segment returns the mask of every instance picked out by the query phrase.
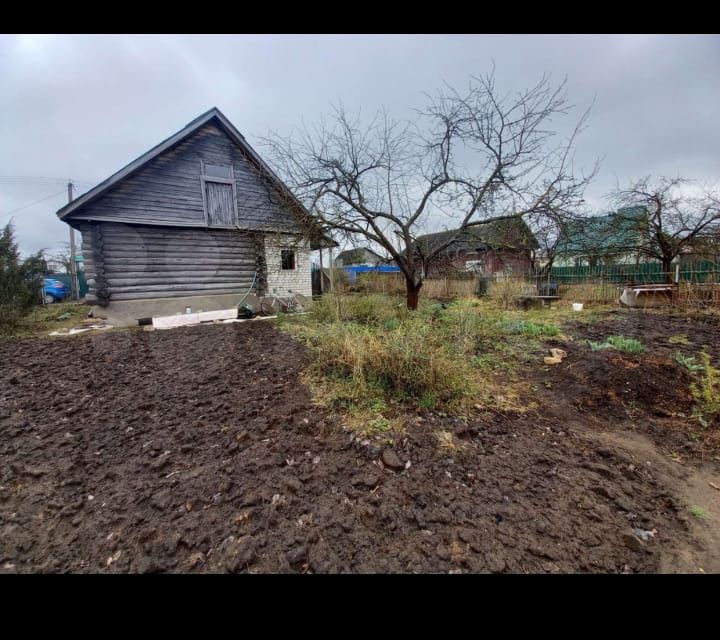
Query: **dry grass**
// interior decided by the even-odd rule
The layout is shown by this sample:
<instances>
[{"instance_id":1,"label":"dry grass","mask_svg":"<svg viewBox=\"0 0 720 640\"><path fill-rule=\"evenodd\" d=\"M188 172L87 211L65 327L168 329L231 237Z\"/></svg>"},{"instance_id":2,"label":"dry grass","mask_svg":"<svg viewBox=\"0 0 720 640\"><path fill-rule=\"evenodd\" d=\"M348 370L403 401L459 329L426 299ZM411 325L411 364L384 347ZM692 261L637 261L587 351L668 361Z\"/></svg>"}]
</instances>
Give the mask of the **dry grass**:
<instances>
[{"instance_id":1,"label":"dry grass","mask_svg":"<svg viewBox=\"0 0 720 640\"><path fill-rule=\"evenodd\" d=\"M55 303L48 305L36 305L30 313L23 317L13 329L2 336L9 338L25 337L45 335L55 330L71 328L80 325L87 314L89 307L81 302L72 301Z\"/></svg>"},{"instance_id":2,"label":"dry grass","mask_svg":"<svg viewBox=\"0 0 720 640\"><path fill-rule=\"evenodd\" d=\"M418 311L409 313L401 296L324 295L307 315L281 318L281 325L304 341L310 349L313 361L305 376L317 402L339 412L345 424L362 433L391 437L402 429L408 410L440 411L463 416L476 411L524 412L535 408L527 382L518 378L522 365L537 358L538 342L548 336L565 339L559 332L559 324L567 317L579 318L569 304L525 311L517 308L502 309L494 298L456 300L448 304L440 304L424 296Z\"/></svg>"},{"instance_id":3,"label":"dry grass","mask_svg":"<svg viewBox=\"0 0 720 640\"><path fill-rule=\"evenodd\" d=\"M490 285L489 294L490 298L502 309L509 309L517 306L517 299L523 292L526 287L525 280L518 278L506 278L501 280L495 281Z\"/></svg>"},{"instance_id":4,"label":"dry grass","mask_svg":"<svg viewBox=\"0 0 720 640\"><path fill-rule=\"evenodd\" d=\"M478 285L477 279L430 278L425 281L421 290L421 295L431 298L449 299L456 298L468 298L473 297Z\"/></svg>"},{"instance_id":5,"label":"dry grass","mask_svg":"<svg viewBox=\"0 0 720 640\"><path fill-rule=\"evenodd\" d=\"M467 448L467 445L461 441L449 431L443 430L436 430L434 435L438 443L438 447L442 450L449 452L461 451Z\"/></svg>"},{"instance_id":6,"label":"dry grass","mask_svg":"<svg viewBox=\"0 0 720 640\"><path fill-rule=\"evenodd\" d=\"M559 288L560 295L565 299L574 302L606 304L611 304L618 301L623 288L615 283L601 282L585 282L574 284L562 284Z\"/></svg>"},{"instance_id":7,"label":"dry grass","mask_svg":"<svg viewBox=\"0 0 720 640\"><path fill-rule=\"evenodd\" d=\"M396 273L370 273L358 274L356 283L354 287L356 291L368 294L376 293L380 294L397 295L404 295L406 290L404 277L400 274Z\"/></svg>"},{"instance_id":8,"label":"dry grass","mask_svg":"<svg viewBox=\"0 0 720 640\"><path fill-rule=\"evenodd\" d=\"M351 322L374 326L383 326L389 322L398 322L407 318L410 314L403 299L398 297L380 294L363 295L334 293L324 295L313 304L310 313L311 318L315 321L323 324L340 322Z\"/></svg>"},{"instance_id":9,"label":"dry grass","mask_svg":"<svg viewBox=\"0 0 720 640\"><path fill-rule=\"evenodd\" d=\"M446 299L474 297L478 284L477 278L432 277L425 280L421 290L421 297L436 299ZM404 296L406 290L404 277L400 274L368 273L364 274L358 274L356 283L345 287L341 292L345 292L351 289L356 292L367 294L383 294Z\"/></svg>"},{"instance_id":10,"label":"dry grass","mask_svg":"<svg viewBox=\"0 0 720 640\"><path fill-rule=\"evenodd\" d=\"M691 391L696 401L697 409L698 414L706 424L711 421L720 416L720 371L712 365L710 355L704 351L701 353L702 365L702 370L696 383L691 384Z\"/></svg>"},{"instance_id":11,"label":"dry grass","mask_svg":"<svg viewBox=\"0 0 720 640\"><path fill-rule=\"evenodd\" d=\"M366 398L386 395L402 399L413 399L429 406L451 404L473 390L471 367L465 360L452 357L431 325L419 317L402 321L395 329L385 331L355 323L334 323L323 327L322 331L308 336L314 357L312 368L316 373L346 383L346 398L355 402Z\"/></svg>"},{"instance_id":12,"label":"dry grass","mask_svg":"<svg viewBox=\"0 0 720 640\"><path fill-rule=\"evenodd\" d=\"M683 282L679 284L677 294L675 300L676 305L682 307L693 307L720 308L720 284L716 283L687 283Z\"/></svg>"}]
</instances>

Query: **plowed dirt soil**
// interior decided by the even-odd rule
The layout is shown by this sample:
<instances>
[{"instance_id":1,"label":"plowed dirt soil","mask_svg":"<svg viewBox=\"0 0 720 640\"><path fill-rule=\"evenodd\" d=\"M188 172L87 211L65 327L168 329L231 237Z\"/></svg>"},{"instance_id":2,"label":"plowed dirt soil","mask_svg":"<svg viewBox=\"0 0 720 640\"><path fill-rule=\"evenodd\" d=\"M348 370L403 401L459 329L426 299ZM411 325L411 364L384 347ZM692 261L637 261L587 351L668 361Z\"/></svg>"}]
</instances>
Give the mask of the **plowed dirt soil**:
<instances>
[{"instance_id":1,"label":"plowed dirt soil","mask_svg":"<svg viewBox=\"0 0 720 640\"><path fill-rule=\"evenodd\" d=\"M662 353L649 362L597 351L589 361L580 345L572 345L566 362L541 374L555 389L544 386L539 394L548 409L535 413L481 413L467 421L433 414L411 415L406 439L393 445L359 440L313 402L298 377L308 360L303 346L267 321L150 332L132 331L71 338L0 341L0 572L640 572L712 570L717 555L695 531L677 473L639 448L600 436L612 420L644 420L647 415L670 421L689 411L686 380ZM583 393L588 376L613 381L608 387ZM457 435L455 448L441 447L436 434L442 430ZM661 403L672 381L680 390Z\"/></svg>"}]
</instances>

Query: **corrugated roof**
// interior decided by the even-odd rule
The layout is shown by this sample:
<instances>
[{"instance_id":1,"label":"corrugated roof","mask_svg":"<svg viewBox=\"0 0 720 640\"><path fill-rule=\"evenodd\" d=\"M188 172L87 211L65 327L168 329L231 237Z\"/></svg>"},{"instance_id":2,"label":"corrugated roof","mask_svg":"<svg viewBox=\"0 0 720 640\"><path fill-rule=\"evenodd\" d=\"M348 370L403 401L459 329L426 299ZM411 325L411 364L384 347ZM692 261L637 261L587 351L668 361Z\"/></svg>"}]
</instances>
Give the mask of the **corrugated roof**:
<instances>
[{"instance_id":1,"label":"corrugated roof","mask_svg":"<svg viewBox=\"0 0 720 640\"><path fill-rule=\"evenodd\" d=\"M641 206L623 208L600 216L596 216L574 221L568 225L564 231L564 237L560 242L556 251L557 255L580 255L596 253L615 254L629 252L637 248L642 239L644 229L647 223L647 210Z\"/></svg>"}]
</instances>

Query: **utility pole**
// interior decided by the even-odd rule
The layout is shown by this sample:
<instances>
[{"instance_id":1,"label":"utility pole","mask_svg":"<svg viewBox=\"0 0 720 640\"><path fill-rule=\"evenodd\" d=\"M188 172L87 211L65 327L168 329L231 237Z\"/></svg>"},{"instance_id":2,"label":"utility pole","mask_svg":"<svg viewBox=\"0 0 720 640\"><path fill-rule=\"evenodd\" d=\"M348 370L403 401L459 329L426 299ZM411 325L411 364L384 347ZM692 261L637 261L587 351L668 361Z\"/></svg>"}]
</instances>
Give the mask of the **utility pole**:
<instances>
[{"instance_id":1,"label":"utility pole","mask_svg":"<svg viewBox=\"0 0 720 640\"><path fill-rule=\"evenodd\" d=\"M332 239L332 235L329 233L330 242L328 246L329 252L329 259L328 257L329 265L329 278L330 292L334 294L334 268Z\"/></svg>"},{"instance_id":2,"label":"utility pole","mask_svg":"<svg viewBox=\"0 0 720 640\"><path fill-rule=\"evenodd\" d=\"M79 290L77 276L76 249L74 230L70 225L70 266L71 288L71 292L72 298L76 300L79 299ZM70 179L67 186L68 188L68 203L72 202L73 198L73 191L74 185Z\"/></svg>"}]
</instances>

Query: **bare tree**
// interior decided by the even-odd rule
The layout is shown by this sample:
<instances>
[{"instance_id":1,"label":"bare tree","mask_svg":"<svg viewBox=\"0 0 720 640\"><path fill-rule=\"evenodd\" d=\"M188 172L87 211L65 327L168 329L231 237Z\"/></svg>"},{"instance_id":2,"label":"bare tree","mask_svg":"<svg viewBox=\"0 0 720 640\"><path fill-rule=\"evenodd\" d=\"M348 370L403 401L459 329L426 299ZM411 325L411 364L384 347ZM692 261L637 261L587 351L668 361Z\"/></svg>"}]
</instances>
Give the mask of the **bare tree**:
<instances>
[{"instance_id":1,"label":"bare tree","mask_svg":"<svg viewBox=\"0 0 720 640\"><path fill-rule=\"evenodd\" d=\"M400 268L405 278L408 308L415 309L428 265L469 228L493 221L552 211L572 210L581 201L583 189L596 170L576 178L573 168L573 145L588 116L586 111L567 139L561 139L551 128L552 120L569 112L565 82L554 88L546 75L533 87L516 94L501 95L495 86L494 71L480 77L472 77L464 92L448 87L431 96L413 121L399 122L382 110L365 125L359 117L351 119L341 106L316 126L282 138L277 132L262 140L287 184L325 228L347 238L359 235L375 249L388 254ZM414 240L428 226L455 230L445 240L426 251Z\"/></svg>"},{"instance_id":2,"label":"bare tree","mask_svg":"<svg viewBox=\"0 0 720 640\"><path fill-rule=\"evenodd\" d=\"M61 244L62 248L49 255L47 259L48 266L53 269L57 273L71 274L71 258L69 241Z\"/></svg>"},{"instance_id":3,"label":"bare tree","mask_svg":"<svg viewBox=\"0 0 720 640\"><path fill-rule=\"evenodd\" d=\"M545 278L549 275L556 259L567 241L570 231L580 218L578 210L573 212L550 209L529 216L527 221L537 243L532 249L530 259L539 281Z\"/></svg>"},{"instance_id":4,"label":"bare tree","mask_svg":"<svg viewBox=\"0 0 720 640\"><path fill-rule=\"evenodd\" d=\"M720 192L706 187L696 191L697 195L688 195L689 188L695 184L688 179L663 177L653 180L650 175L634 182L627 188L619 188L610 195L612 202L625 208L617 213L621 218L624 211L631 211L633 215L627 219L635 222L640 240L636 249L639 255L660 261L668 282L672 282L672 262L687 249L698 247L705 240L720 235ZM636 207L642 207L646 214L638 218L635 211L631 209Z\"/></svg>"}]
</instances>

